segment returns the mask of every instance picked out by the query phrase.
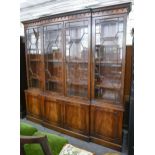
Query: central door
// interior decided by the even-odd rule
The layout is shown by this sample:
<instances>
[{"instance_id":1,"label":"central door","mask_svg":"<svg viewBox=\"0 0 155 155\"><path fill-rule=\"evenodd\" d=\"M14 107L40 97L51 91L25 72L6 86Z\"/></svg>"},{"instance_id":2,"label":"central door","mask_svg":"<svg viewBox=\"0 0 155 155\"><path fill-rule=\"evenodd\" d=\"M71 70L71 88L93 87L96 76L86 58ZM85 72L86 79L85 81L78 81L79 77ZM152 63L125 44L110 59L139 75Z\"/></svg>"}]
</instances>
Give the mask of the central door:
<instances>
[{"instance_id":1,"label":"central door","mask_svg":"<svg viewBox=\"0 0 155 155\"><path fill-rule=\"evenodd\" d=\"M82 20L78 21L70 21L65 23L65 48L66 76L66 95L69 96L73 96L85 98L89 98L89 88L88 90L89 84L89 20Z\"/></svg>"},{"instance_id":2,"label":"central door","mask_svg":"<svg viewBox=\"0 0 155 155\"><path fill-rule=\"evenodd\" d=\"M45 26L44 27L44 54L45 72L45 87L46 91L49 91L54 93L63 94L63 38L62 40L63 24L61 23L55 23Z\"/></svg>"}]
</instances>

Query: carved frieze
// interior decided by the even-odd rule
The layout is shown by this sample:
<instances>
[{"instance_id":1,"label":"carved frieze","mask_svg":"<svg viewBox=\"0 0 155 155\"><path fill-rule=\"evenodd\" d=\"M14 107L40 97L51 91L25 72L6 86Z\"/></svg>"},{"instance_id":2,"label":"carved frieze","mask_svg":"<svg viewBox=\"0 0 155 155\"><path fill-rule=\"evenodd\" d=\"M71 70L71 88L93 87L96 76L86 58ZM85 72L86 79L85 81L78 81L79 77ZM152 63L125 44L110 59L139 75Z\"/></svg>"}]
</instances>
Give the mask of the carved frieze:
<instances>
[{"instance_id":1,"label":"carved frieze","mask_svg":"<svg viewBox=\"0 0 155 155\"><path fill-rule=\"evenodd\" d=\"M45 25L45 24L57 22L62 22L67 20L71 20L85 18L100 16L105 16L119 14L124 14L129 12L130 10L130 4L123 5L117 6L105 7L93 9L82 10L80 11L67 13L55 15L47 16L49 17L44 17L37 19L29 21L27 21L23 22L25 27L25 28L30 27Z\"/></svg>"}]
</instances>

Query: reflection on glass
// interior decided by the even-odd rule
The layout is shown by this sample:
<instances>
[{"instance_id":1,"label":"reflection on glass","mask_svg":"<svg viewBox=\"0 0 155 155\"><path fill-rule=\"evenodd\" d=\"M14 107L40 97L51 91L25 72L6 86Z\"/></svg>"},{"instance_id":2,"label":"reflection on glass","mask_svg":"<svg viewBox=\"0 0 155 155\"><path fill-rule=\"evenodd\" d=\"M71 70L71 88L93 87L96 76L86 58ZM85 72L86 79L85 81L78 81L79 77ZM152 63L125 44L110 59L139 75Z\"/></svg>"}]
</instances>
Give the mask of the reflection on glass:
<instances>
[{"instance_id":1,"label":"reflection on glass","mask_svg":"<svg viewBox=\"0 0 155 155\"><path fill-rule=\"evenodd\" d=\"M122 72L122 56L123 36L123 19L117 18L113 18L115 19L96 20L96 31L95 60L95 98L100 99L102 99L111 102L119 103L120 101L120 96Z\"/></svg>"},{"instance_id":2,"label":"reflection on glass","mask_svg":"<svg viewBox=\"0 0 155 155\"><path fill-rule=\"evenodd\" d=\"M45 69L46 75L45 73L46 86L46 90L52 91L53 92L62 93L62 45L61 47L62 41L62 26L61 24L57 24L55 25L51 25L44 27L44 43L45 61Z\"/></svg>"},{"instance_id":3,"label":"reflection on glass","mask_svg":"<svg viewBox=\"0 0 155 155\"><path fill-rule=\"evenodd\" d=\"M39 79L40 71L40 67L41 55L41 51L40 34L40 28L31 28L26 31L27 41L27 56L29 72L29 76L28 80L29 84L30 87L39 88L40 86L40 77Z\"/></svg>"},{"instance_id":4,"label":"reflection on glass","mask_svg":"<svg viewBox=\"0 0 155 155\"><path fill-rule=\"evenodd\" d=\"M66 26L66 64L67 84L67 95L71 96L75 96L86 97L88 96L88 22L86 21L82 21L80 22L75 22L67 23Z\"/></svg>"}]
</instances>

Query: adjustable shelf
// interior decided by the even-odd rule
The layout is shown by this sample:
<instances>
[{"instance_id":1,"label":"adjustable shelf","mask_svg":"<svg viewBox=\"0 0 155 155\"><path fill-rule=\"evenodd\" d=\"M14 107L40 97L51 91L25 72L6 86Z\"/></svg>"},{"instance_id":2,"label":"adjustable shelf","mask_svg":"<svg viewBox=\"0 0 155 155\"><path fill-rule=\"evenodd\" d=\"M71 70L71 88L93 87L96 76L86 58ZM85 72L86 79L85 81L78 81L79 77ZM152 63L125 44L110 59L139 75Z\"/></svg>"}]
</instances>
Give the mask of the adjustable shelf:
<instances>
[{"instance_id":1,"label":"adjustable shelf","mask_svg":"<svg viewBox=\"0 0 155 155\"><path fill-rule=\"evenodd\" d=\"M70 39L69 43L74 43L78 44L81 40L83 38L78 38L80 39Z\"/></svg>"},{"instance_id":2,"label":"adjustable shelf","mask_svg":"<svg viewBox=\"0 0 155 155\"><path fill-rule=\"evenodd\" d=\"M97 65L111 67L122 67L122 63L117 63L111 62L97 61L94 63Z\"/></svg>"},{"instance_id":3,"label":"adjustable shelf","mask_svg":"<svg viewBox=\"0 0 155 155\"><path fill-rule=\"evenodd\" d=\"M34 62L40 62L42 60L38 59L31 59L30 57L29 61Z\"/></svg>"},{"instance_id":4,"label":"adjustable shelf","mask_svg":"<svg viewBox=\"0 0 155 155\"><path fill-rule=\"evenodd\" d=\"M105 71L105 75L111 77L109 76L117 77L121 77L122 73L121 71L116 72L118 71L107 71L107 74ZM100 73L96 72L95 75L101 77L99 78L104 77L104 75L100 75Z\"/></svg>"},{"instance_id":5,"label":"adjustable shelf","mask_svg":"<svg viewBox=\"0 0 155 155\"><path fill-rule=\"evenodd\" d=\"M96 87L99 88L111 89L116 90L120 90L121 89L121 85L119 84L96 84Z\"/></svg>"},{"instance_id":6,"label":"adjustable shelf","mask_svg":"<svg viewBox=\"0 0 155 155\"><path fill-rule=\"evenodd\" d=\"M79 86L77 85L82 86L87 86L89 84L85 82L75 82L67 81L68 84L74 85Z\"/></svg>"},{"instance_id":7,"label":"adjustable shelf","mask_svg":"<svg viewBox=\"0 0 155 155\"><path fill-rule=\"evenodd\" d=\"M39 77L34 75L32 75L31 74L30 79L34 79L39 80Z\"/></svg>"},{"instance_id":8,"label":"adjustable shelf","mask_svg":"<svg viewBox=\"0 0 155 155\"><path fill-rule=\"evenodd\" d=\"M53 63L62 63L62 61L60 60L46 60L46 62Z\"/></svg>"},{"instance_id":9,"label":"adjustable shelf","mask_svg":"<svg viewBox=\"0 0 155 155\"><path fill-rule=\"evenodd\" d=\"M108 41L113 41L118 40L118 37L116 36L113 36L109 37L101 37L101 40Z\"/></svg>"},{"instance_id":10,"label":"adjustable shelf","mask_svg":"<svg viewBox=\"0 0 155 155\"><path fill-rule=\"evenodd\" d=\"M49 82L53 82L58 83L62 81L59 79L50 79L52 78L46 80Z\"/></svg>"},{"instance_id":11,"label":"adjustable shelf","mask_svg":"<svg viewBox=\"0 0 155 155\"><path fill-rule=\"evenodd\" d=\"M81 61L73 60L71 61L66 61L66 63L80 63L78 64L87 63L89 62L85 61Z\"/></svg>"}]
</instances>

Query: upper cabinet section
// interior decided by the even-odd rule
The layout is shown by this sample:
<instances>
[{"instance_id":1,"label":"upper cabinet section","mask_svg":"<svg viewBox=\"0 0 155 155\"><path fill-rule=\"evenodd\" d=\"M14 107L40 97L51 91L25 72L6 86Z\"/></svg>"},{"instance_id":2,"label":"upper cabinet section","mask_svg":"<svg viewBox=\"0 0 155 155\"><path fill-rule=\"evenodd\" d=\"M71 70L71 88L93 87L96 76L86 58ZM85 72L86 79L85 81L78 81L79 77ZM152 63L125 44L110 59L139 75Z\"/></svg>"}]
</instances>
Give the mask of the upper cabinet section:
<instances>
[{"instance_id":1,"label":"upper cabinet section","mask_svg":"<svg viewBox=\"0 0 155 155\"><path fill-rule=\"evenodd\" d=\"M82 10L45 17L30 21L25 21L24 24L26 35L26 47L27 69L28 84L29 88L36 88L54 95L60 95L70 97L75 97L81 99L92 100L96 102L120 104L123 103L124 83L125 57L126 20L127 15L130 10L130 3L113 6Z\"/></svg>"},{"instance_id":2,"label":"upper cabinet section","mask_svg":"<svg viewBox=\"0 0 155 155\"><path fill-rule=\"evenodd\" d=\"M59 24L47 25L49 26L44 26L44 52L45 70L45 88L46 90L58 93L63 93L63 37L62 32L63 24L61 23L57 23Z\"/></svg>"},{"instance_id":3,"label":"upper cabinet section","mask_svg":"<svg viewBox=\"0 0 155 155\"><path fill-rule=\"evenodd\" d=\"M37 28L30 28L26 30L26 44L27 42L26 50L27 62L28 82L29 87L36 88L41 88L41 30L38 26Z\"/></svg>"},{"instance_id":4,"label":"upper cabinet section","mask_svg":"<svg viewBox=\"0 0 155 155\"><path fill-rule=\"evenodd\" d=\"M81 21L69 22L65 23L65 33L66 47L65 45L66 62L65 67L66 65L66 86L67 96L73 96L88 97L88 77L89 79L88 70L89 51L88 48L89 42L88 37L89 33L88 32L88 21L86 20Z\"/></svg>"},{"instance_id":5,"label":"upper cabinet section","mask_svg":"<svg viewBox=\"0 0 155 155\"><path fill-rule=\"evenodd\" d=\"M118 105L121 101L122 95L121 93L123 88L123 83L124 77L123 72L124 64L124 56L125 52L124 50L125 45L123 44L124 38L125 29L124 28L124 24L125 18L123 17L116 17L114 18L98 18L94 19L95 30L94 31L95 35L95 39L94 44L95 42L94 51L94 88L94 96L96 99L100 99L104 100L108 102L114 102Z\"/></svg>"}]
</instances>

